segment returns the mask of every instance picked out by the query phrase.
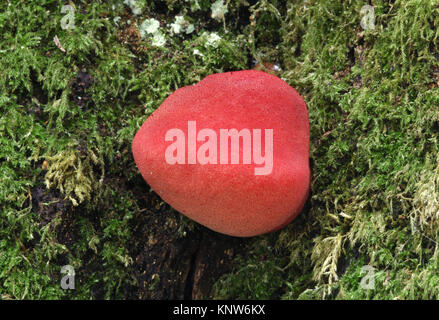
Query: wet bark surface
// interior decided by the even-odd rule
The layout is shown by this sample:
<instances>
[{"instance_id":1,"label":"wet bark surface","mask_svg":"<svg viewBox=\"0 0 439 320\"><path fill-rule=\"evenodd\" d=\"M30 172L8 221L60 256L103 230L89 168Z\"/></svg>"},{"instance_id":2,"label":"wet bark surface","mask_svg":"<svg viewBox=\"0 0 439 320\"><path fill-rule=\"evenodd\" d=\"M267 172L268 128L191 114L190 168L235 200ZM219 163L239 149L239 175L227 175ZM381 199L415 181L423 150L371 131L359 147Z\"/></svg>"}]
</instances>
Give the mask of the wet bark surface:
<instances>
[{"instance_id":1,"label":"wet bark surface","mask_svg":"<svg viewBox=\"0 0 439 320\"><path fill-rule=\"evenodd\" d=\"M188 220L165 204L161 206L154 204L162 202L156 194L152 193L144 196L145 211L135 218L136 224L134 241L138 244L133 246L132 254L135 265L134 276L139 284L135 298L144 299L207 299L212 298L211 293L213 285L218 278L225 273L231 271L231 263L234 257L243 251L248 239L228 236L217 233Z\"/></svg>"}]
</instances>

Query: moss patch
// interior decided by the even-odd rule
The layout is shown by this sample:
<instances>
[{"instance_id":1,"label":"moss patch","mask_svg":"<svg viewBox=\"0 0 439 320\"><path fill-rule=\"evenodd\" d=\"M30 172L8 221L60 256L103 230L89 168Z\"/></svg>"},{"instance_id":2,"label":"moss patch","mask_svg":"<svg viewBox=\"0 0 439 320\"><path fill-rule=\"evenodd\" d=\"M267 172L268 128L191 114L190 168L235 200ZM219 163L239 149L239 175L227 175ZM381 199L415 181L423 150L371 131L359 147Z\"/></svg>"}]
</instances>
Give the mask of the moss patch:
<instances>
[{"instance_id":1,"label":"moss patch","mask_svg":"<svg viewBox=\"0 0 439 320\"><path fill-rule=\"evenodd\" d=\"M365 30L361 27L363 1L248 1L234 0L215 5L213 18L211 1L74 1L74 28L62 28L61 21L68 13L61 13L62 0L0 2L0 127L0 290L2 299L157 298L166 297L284 299L400 299L439 298L438 279L438 163L439 7L434 1L374 1L375 29ZM160 200L142 180L131 156L131 141L137 129L171 92L213 73L254 67L278 74L302 94L310 111L312 183L310 197L301 215L285 229L269 235L243 240L222 238L180 216ZM77 273L76 290L65 291L60 288L61 266L71 264ZM364 265L374 268L374 289L363 289ZM146 18L159 23L160 41L141 27ZM171 26L182 15L192 32L173 32ZM203 240L212 244L218 254L210 257Z\"/></svg>"}]
</instances>

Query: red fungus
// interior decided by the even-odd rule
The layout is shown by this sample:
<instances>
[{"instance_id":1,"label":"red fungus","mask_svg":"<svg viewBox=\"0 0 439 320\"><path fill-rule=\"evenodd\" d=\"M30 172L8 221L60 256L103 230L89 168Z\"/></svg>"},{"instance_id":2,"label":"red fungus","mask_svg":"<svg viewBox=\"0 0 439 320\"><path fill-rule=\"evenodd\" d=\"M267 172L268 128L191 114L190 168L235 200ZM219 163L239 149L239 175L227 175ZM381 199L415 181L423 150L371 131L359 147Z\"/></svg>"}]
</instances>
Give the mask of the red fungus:
<instances>
[{"instance_id":1,"label":"red fungus","mask_svg":"<svg viewBox=\"0 0 439 320\"><path fill-rule=\"evenodd\" d=\"M155 112L144 123L133 140L133 155L140 172L149 185L168 203L177 210L206 227L224 234L246 237L258 235L277 230L289 223L299 214L307 198L310 181L309 156L309 127L308 112L304 101L294 89L278 77L260 71L249 70L210 75L195 85L181 88L172 93Z\"/></svg>"}]
</instances>

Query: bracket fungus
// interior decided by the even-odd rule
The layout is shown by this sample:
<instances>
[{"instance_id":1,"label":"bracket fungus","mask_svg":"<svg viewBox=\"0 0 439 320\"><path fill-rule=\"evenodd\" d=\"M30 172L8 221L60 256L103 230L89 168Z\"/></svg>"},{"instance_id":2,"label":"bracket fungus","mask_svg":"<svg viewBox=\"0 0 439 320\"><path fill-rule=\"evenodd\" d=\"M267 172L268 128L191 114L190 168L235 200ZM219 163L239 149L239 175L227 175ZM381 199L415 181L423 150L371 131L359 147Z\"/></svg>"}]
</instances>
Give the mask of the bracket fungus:
<instances>
[{"instance_id":1,"label":"bracket fungus","mask_svg":"<svg viewBox=\"0 0 439 320\"><path fill-rule=\"evenodd\" d=\"M243 237L254 236L278 230L290 222L299 214L308 196L310 181L309 154L309 123L307 107L300 95L290 86L278 77L257 70L244 70L210 75L195 85L180 88L168 97L162 104L145 122L135 136L132 146L135 161L144 179L165 201L182 214L211 229L224 234Z\"/></svg>"}]
</instances>

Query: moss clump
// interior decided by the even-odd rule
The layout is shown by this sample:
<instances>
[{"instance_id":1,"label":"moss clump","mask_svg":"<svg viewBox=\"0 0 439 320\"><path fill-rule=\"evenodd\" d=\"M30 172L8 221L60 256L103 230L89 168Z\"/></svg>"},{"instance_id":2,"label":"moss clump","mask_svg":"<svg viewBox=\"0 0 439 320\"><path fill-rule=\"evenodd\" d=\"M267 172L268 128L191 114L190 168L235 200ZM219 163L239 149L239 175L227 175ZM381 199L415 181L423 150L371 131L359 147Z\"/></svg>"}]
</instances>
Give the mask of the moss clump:
<instances>
[{"instance_id":1,"label":"moss clump","mask_svg":"<svg viewBox=\"0 0 439 320\"><path fill-rule=\"evenodd\" d=\"M221 277L214 287L213 291L215 299L275 299L279 295L281 288L285 286L284 278L285 276L283 268L288 260L283 256L276 257L280 252L273 247L274 241L273 237L267 239L251 242L247 248L248 252L245 257L239 256L235 259L236 267L232 272Z\"/></svg>"},{"instance_id":2,"label":"moss clump","mask_svg":"<svg viewBox=\"0 0 439 320\"><path fill-rule=\"evenodd\" d=\"M103 167L104 165L102 160L100 161L94 152L88 150L88 155L84 157L79 156L78 151L72 150L65 150L51 157L46 158L50 162L48 170L45 176L45 183L48 188L57 188L71 201L74 206L77 206L86 200L90 200L92 192L102 187L103 180L105 173ZM93 165L100 165L102 173L100 181L96 181L94 172L93 171Z\"/></svg>"}]
</instances>

